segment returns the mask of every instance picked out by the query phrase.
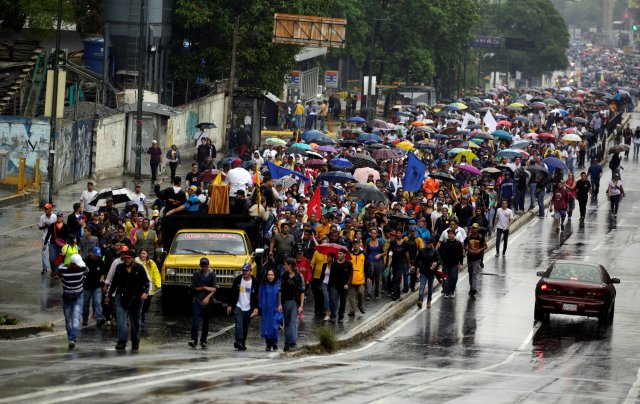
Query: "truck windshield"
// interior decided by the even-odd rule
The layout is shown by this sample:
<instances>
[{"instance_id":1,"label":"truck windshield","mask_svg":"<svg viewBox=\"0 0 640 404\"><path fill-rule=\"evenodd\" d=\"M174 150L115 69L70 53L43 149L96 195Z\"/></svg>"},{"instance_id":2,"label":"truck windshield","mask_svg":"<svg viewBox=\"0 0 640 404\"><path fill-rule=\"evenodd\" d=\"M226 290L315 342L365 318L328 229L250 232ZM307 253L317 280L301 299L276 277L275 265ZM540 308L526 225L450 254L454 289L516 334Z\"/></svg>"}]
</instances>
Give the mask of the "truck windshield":
<instances>
[{"instance_id":1,"label":"truck windshield","mask_svg":"<svg viewBox=\"0 0 640 404\"><path fill-rule=\"evenodd\" d=\"M212 233L199 232L195 233L181 233L176 236L173 243L171 253L176 254L223 254L246 255L247 253L242 235L233 233Z\"/></svg>"}]
</instances>

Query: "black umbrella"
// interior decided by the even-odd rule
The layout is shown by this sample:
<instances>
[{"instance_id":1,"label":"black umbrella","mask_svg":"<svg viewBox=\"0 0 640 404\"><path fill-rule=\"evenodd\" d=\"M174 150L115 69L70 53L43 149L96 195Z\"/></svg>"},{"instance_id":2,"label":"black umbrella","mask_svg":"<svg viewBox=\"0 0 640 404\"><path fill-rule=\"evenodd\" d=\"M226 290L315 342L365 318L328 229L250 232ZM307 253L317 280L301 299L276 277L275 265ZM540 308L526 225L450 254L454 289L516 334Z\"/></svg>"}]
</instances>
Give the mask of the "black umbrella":
<instances>
[{"instance_id":1,"label":"black umbrella","mask_svg":"<svg viewBox=\"0 0 640 404\"><path fill-rule=\"evenodd\" d=\"M91 205L99 208L100 207L106 206L107 200L113 200L113 203L116 204L125 203L131 201L136 198L136 194L128 188L120 187L116 188L109 188L99 191L93 199L88 203Z\"/></svg>"},{"instance_id":2,"label":"black umbrella","mask_svg":"<svg viewBox=\"0 0 640 404\"><path fill-rule=\"evenodd\" d=\"M358 140L342 140L341 142L340 140L340 145L345 147L352 146L361 146L362 144L363 143L356 141Z\"/></svg>"},{"instance_id":3,"label":"black umbrella","mask_svg":"<svg viewBox=\"0 0 640 404\"><path fill-rule=\"evenodd\" d=\"M379 201L386 202L388 198L375 186L370 184L361 184L357 183L359 184L355 184L355 191L353 195L360 199L371 201Z\"/></svg>"},{"instance_id":4,"label":"black umbrella","mask_svg":"<svg viewBox=\"0 0 640 404\"><path fill-rule=\"evenodd\" d=\"M376 143L367 146L368 149L378 150L383 149L389 149L389 146L380 143Z\"/></svg>"},{"instance_id":5,"label":"black umbrella","mask_svg":"<svg viewBox=\"0 0 640 404\"><path fill-rule=\"evenodd\" d=\"M202 129L206 129L217 128L217 127L214 123L208 122L202 122L204 123L200 123L195 127Z\"/></svg>"},{"instance_id":6,"label":"black umbrella","mask_svg":"<svg viewBox=\"0 0 640 404\"><path fill-rule=\"evenodd\" d=\"M588 122L585 118L579 117L574 117L572 118L573 122L581 124L586 124Z\"/></svg>"},{"instance_id":7,"label":"black umbrella","mask_svg":"<svg viewBox=\"0 0 640 404\"><path fill-rule=\"evenodd\" d=\"M285 148L285 153L290 154L299 154L303 156L305 156L307 155L307 151L305 149L295 146L293 146L286 149Z\"/></svg>"},{"instance_id":8,"label":"black umbrella","mask_svg":"<svg viewBox=\"0 0 640 404\"><path fill-rule=\"evenodd\" d=\"M377 167L377 163L371 156L361 153L357 153L345 158L350 161L356 168L369 167L373 168Z\"/></svg>"},{"instance_id":9,"label":"black umbrella","mask_svg":"<svg viewBox=\"0 0 640 404\"><path fill-rule=\"evenodd\" d=\"M471 138L483 139L488 140L493 140L494 138L491 134L484 132L478 132L472 135L471 134Z\"/></svg>"},{"instance_id":10,"label":"black umbrella","mask_svg":"<svg viewBox=\"0 0 640 404\"><path fill-rule=\"evenodd\" d=\"M629 151L630 150L630 146L625 144L619 144L610 148L608 151L609 154L613 154L623 152Z\"/></svg>"},{"instance_id":11,"label":"black umbrella","mask_svg":"<svg viewBox=\"0 0 640 404\"><path fill-rule=\"evenodd\" d=\"M438 180L445 183L453 183L457 182L456 178L454 177L450 174L443 172L436 172L434 173L430 173L429 176Z\"/></svg>"},{"instance_id":12,"label":"black umbrella","mask_svg":"<svg viewBox=\"0 0 640 404\"><path fill-rule=\"evenodd\" d=\"M543 173L548 174L549 172L547 168L543 166L539 165L531 165L525 168L529 171L533 174L534 173Z\"/></svg>"}]
</instances>

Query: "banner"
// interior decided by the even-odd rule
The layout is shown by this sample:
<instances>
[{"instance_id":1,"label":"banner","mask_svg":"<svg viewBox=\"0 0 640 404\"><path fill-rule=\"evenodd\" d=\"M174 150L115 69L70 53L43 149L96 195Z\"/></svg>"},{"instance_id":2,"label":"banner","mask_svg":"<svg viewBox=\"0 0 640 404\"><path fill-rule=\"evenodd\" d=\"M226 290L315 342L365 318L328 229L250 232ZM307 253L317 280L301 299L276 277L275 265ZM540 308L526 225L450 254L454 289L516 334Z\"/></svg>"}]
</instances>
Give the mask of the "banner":
<instances>
[{"instance_id":1,"label":"banner","mask_svg":"<svg viewBox=\"0 0 640 404\"><path fill-rule=\"evenodd\" d=\"M487 128L487 132L491 133L495 131L497 128L497 123L492 115L490 111L487 111L483 119L483 123Z\"/></svg>"},{"instance_id":2,"label":"banner","mask_svg":"<svg viewBox=\"0 0 640 404\"><path fill-rule=\"evenodd\" d=\"M322 217L321 194L321 188L319 184L313 194L313 195L307 205L307 217L309 217L313 214L315 214L317 219L319 219Z\"/></svg>"},{"instance_id":3,"label":"banner","mask_svg":"<svg viewBox=\"0 0 640 404\"><path fill-rule=\"evenodd\" d=\"M295 176L303 180L305 183L310 184L310 180L305 176L302 173L282 167L276 165L268 161L267 165L273 179L277 179L291 175Z\"/></svg>"}]
</instances>

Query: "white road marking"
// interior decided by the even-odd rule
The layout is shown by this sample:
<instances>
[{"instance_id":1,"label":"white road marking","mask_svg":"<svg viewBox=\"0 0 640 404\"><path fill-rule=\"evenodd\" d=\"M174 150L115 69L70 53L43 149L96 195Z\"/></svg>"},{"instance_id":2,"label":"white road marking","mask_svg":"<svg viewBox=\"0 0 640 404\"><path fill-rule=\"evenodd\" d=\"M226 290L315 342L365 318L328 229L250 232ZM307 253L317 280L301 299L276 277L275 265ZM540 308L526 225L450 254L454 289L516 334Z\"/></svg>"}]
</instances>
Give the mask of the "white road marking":
<instances>
[{"instance_id":1,"label":"white road marking","mask_svg":"<svg viewBox=\"0 0 640 404\"><path fill-rule=\"evenodd\" d=\"M630 389L624 401L622 402L625 404L632 404L637 402L640 394L640 369L639 367L636 380Z\"/></svg>"},{"instance_id":2,"label":"white road marking","mask_svg":"<svg viewBox=\"0 0 640 404\"><path fill-rule=\"evenodd\" d=\"M530 332L518 348L514 351L504 360L498 363L481 368L480 369L472 370L472 372L483 372L497 368L508 363L515 357L517 353L523 350L529 343L533 338L540 328L542 324L540 321L537 321L534 326Z\"/></svg>"}]
</instances>

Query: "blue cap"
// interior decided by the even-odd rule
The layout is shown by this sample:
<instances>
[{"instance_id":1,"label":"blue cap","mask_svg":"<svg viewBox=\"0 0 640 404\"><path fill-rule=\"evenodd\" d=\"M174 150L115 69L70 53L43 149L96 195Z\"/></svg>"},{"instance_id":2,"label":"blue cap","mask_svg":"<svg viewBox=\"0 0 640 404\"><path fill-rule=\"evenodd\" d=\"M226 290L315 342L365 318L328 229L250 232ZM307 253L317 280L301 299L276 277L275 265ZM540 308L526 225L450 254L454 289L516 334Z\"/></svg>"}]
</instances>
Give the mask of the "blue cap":
<instances>
[{"instance_id":1,"label":"blue cap","mask_svg":"<svg viewBox=\"0 0 640 404\"><path fill-rule=\"evenodd\" d=\"M409 219L409 224L411 225L415 225L416 223L417 222L413 219L411 219L410 221Z\"/></svg>"},{"instance_id":2,"label":"blue cap","mask_svg":"<svg viewBox=\"0 0 640 404\"><path fill-rule=\"evenodd\" d=\"M251 271L252 269L252 267L250 263L245 263L242 267L242 271Z\"/></svg>"},{"instance_id":3,"label":"blue cap","mask_svg":"<svg viewBox=\"0 0 640 404\"><path fill-rule=\"evenodd\" d=\"M102 252L100 247L96 246L92 248L91 251L92 254L97 257L102 257Z\"/></svg>"}]
</instances>

